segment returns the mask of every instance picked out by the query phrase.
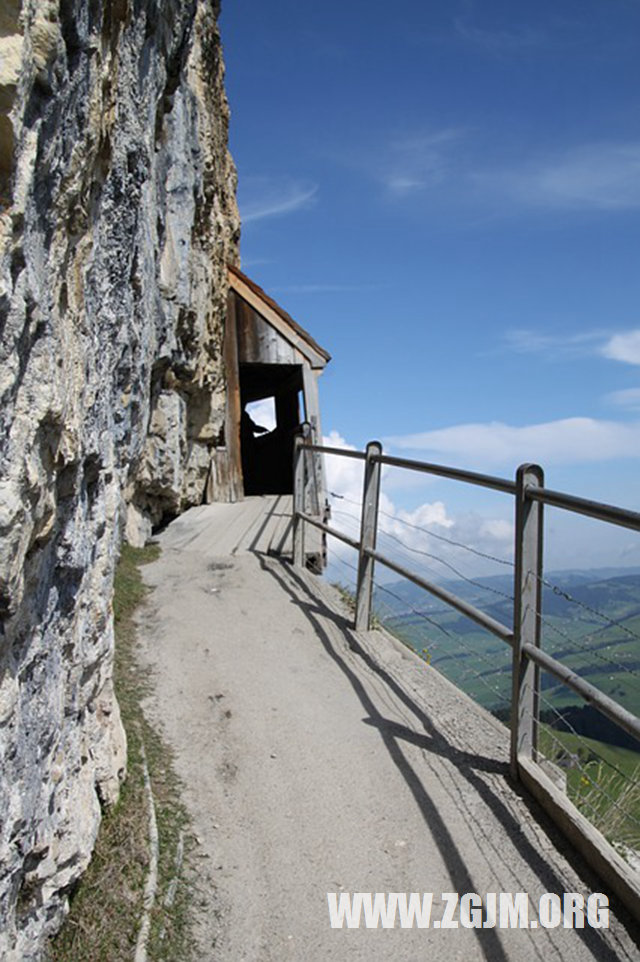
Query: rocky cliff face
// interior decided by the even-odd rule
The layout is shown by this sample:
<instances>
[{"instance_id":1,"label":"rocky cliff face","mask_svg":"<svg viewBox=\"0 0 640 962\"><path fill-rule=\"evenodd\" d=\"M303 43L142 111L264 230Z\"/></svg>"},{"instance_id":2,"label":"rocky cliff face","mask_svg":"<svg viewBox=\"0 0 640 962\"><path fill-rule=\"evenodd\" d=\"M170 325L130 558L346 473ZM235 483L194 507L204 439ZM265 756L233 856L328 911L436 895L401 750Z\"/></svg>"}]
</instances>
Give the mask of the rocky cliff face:
<instances>
[{"instance_id":1,"label":"rocky cliff face","mask_svg":"<svg viewBox=\"0 0 640 962\"><path fill-rule=\"evenodd\" d=\"M227 114L215 0L22 0L4 0L0 20L0 655L0 952L2 959L37 959L44 935L59 925L67 891L89 861L103 803L114 801L125 766L125 741L111 684L113 641L111 598L114 567L124 527L138 544L156 522L202 500L211 452L223 431L224 383L221 348L226 290L226 261L236 261L238 228L234 170L227 151Z\"/></svg>"}]
</instances>

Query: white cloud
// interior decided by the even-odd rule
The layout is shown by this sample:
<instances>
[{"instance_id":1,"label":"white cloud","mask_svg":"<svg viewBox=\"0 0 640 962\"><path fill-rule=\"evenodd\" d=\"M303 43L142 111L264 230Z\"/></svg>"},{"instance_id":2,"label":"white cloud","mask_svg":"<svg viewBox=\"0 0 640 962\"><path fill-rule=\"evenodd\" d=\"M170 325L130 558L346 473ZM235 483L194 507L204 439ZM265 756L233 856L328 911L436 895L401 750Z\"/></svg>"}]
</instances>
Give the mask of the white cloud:
<instances>
[{"instance_id":1,"label":"white cloud","mask_svg":"<svg viewBox=\"0 0 640 962\"><path fill-rule=\"evenodd\" d=\"M400 521L419 526L439 525L444 528L451 528L454 522L447 516L445 505L442 501L434 501L436 502L422 504L411 512L398 510L397 517Z\"/></svg>"},{"instance_id":2,"label":"white cloud","mask_svg":"<svg viewBox=\"0 0 640 962\"><path fill-rule=\"evenodd\" d=\"M510 562L513 553L514 529L512 521L502 518L487 518L475 512L468 512L452 518L442 500L423 504L412 511L401 510L386 498L382 498L378 535L378 550L414 572L424 574L428 579L438 581L496 573L496 565L490 558L500 558ZM498 565L498 572L503 573L503 567Z\"/></svg>"},{"instance_id":3,"label":"white cloud","mask_svg":"<svg viewBox=\"0 0 640 962\"><path fill-rule=\"evenodd\" d=\"M328 524L355 540L359 540L360 518L360 506L363 482L363 461L332 455L324 455L325 483L332 514ZM358 563L353 550L335 538L328 538L329 561L331 568L330 577L351 584L355 578L354 566ZM346 450L357 450L334 430L323 437L323 445Z\"/></svg>"},{"instance_id":4,"label":"white cloud","mask_svg":"<svg viewBox=\"0 0 640 962\"><path fill-rule=\"evenodd\" d=\"M267 218L292 213L309 207L315 202L319 189L317 185L284 178L246 177L240 188L240 207L242 224L246 224Z\"/></svg>"},{"instance_id":5,"label":"white cloud","mask_svg":"<svg viewBox=\"0 0 640 962\"><path fill-rule=\"evenodd\" d=\"M242 269L246 272L250 268L271 264L273 263L273 259L266 257L252 257L248 258L242 257Z\"/></svg>"},{"instance_id":6,"label":"white cloud","mask_svg":"<svg viewBox=\"0 0 640 962\"><path fill-rule=\"evenodd\" d=\"M330 455L325 455L325 482L328 490L338 492L358 500L361 496L363 475L363 462L359 460ZM337 431L333 430L322 438L325 446L351 451L356 451L355 446L350 445Z\"/></svg>"},{"instance_id":7,"label":"white cloud","mask_svg":"<svg viewBox=\"0 0 640 962\"><path fill-rule=\"evenodd\" d=\"M636 365L640 365L640 329L636 329L630 331L614 335L606 343L602 348L602 354L606 357L616 360Z\"/></svg>"},{"instance_id":8,"label":"white cloud","mask_svg":"<svg viewBox=\"0 0 640 962\"><path fill-rule=\"evenodd\" d=\"M268 431L274 430L277 425L275 407L275 401L273 397L269 397L255 402L251 402L246 405L246 410L249 415L255 424L266 429Z\"/></svg>"},{"instance_id":9,"label":"white cloud","mask_svg":"<svg viewBox=\"0 0 640 962\"><path fill-rule=\"evenodd\" d=\"M513 525L510 519L488 518L474 512L468 512L456 518L451 517L444 502L440 500L425 502L410 511L399 507L382 490L380 498L380 510L377 547L386 555L414 571L423 573L437 580L457 578L459 572L465 575L494 572L496 567L473 552L481 552L507 559L511 557L513 542ZM363 462L336 456L325 456L326 483L332 509L331 526L355 539L359 540L363 475ZM348 581L354 578L357 561L353 550L336 540L330 538L329 551L332 577ZM356 450L334 431L324 438L325 445L350 450ZM378 575L388 581L382 568ZM383 468L383 487L386 475ZM467 545L472 552L459 545Z\"/></svg>"},{"instance_id":10,"label":"white cloud","mask_svg":"<svg viewBox=\"0 0 640 962\"><path fill-rule=\"evenodd\" d=\"M528 461L538 461L544 465L602 461L609 459L640 456L640 423L621 423L582 417L576 417L549 422L517 427L500 422L463 424L417 434L387 438L386 443L398 449L408 449L432 456L438 456L471 466L484 465L507 465L513 468L518 464Z\"/></svg>"}]
</instances>

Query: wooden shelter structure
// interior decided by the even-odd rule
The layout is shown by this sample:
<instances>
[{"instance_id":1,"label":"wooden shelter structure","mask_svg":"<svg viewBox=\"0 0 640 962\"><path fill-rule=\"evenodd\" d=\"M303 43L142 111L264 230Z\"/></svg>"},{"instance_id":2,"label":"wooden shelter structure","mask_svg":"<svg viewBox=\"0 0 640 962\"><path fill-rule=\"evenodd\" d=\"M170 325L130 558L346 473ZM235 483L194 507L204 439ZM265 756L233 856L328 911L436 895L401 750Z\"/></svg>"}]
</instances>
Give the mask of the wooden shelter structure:
<instances>
[{"instance_id":1,"label":"wooden shelter structure","mask_svg":"<svg viewBox=\"0 0 640 962\"><path fill-rule=\"evenodd\" d=\"M293 490L293 445L295 435L304 421L310 423L312 440L322 443L318 388L318 378L331 356L285 311L261 288L236 267L228 266L229 286L224 348L227 389L225 445L217 449L214 455L207 495L207 501L237 501L248 495L290 495ZM276 426L272 431L261 431L252 421L246 409L248 404L268 398L274 398ZM311 495L310 511L318 516L324 511L325 495L321 458L312 459L313 467L309 488Z\"/></svg>"}]
</instances>

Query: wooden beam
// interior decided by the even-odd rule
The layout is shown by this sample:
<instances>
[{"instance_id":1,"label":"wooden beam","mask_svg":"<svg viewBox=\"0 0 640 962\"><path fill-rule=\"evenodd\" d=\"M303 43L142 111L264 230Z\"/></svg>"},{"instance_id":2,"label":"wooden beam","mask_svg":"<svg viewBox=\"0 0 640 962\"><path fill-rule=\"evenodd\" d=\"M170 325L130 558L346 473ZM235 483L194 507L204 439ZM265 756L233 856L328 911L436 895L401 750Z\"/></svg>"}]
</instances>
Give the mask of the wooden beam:
<instances>
[{"instance_id":1,"label":"wooden beam","mask_svg":"<svg viewBox=\"0 0 640 962\"><path fill-rule=\"evenodd\" d=\"M311 369L308 365L304 364L302 368L303 391L305 408L305 420L312 424L316 432L315 443L322 444L318 383L318 372Z\"/></svg>"},{"instance_id":2,"label":"wooden beam","mask_svg":"<svg viewBox=\"0 0 640 962\"><path fill-rule=\"evenodd\" d=\"M607 888L614 892L630 911L636 920L640 919L640 877L621 857L606 840L577 809L564 793L559 790L537 764L524 754L518 759L519 779L528 791L534 796L571 843L601 878Z\"/></svg>"},{"instance_id":3,"label":"wooden beam","mask_svg":"<svg viewBox=\"0 0 640 962\"><path fill-rule=\"evenodd\" d=\"M303 392L305 415L305 420L311 425L311 435L313 443L323 444L319 402L318 383L319 371L312 370L306 363L302 368L303 382ZM319 515L323 513L326 496L323 468L322 455L314 451L311 456L310 461L313 466L314 511Z\"/></svg>"},{"instance_id":4,"label":"wooden beam","mask_svg":"<svg viewBox=\"0 0 640 962\"><path fill-rule=\"evenodd\" d=\"M240 438L241 410L240 384L236 329L235 296L230 289L227 296L227 311L223 352L227 385L225 427L225 437L228 453L229 501L242 500L244 494Z\"/></svg>"}]
</instances>

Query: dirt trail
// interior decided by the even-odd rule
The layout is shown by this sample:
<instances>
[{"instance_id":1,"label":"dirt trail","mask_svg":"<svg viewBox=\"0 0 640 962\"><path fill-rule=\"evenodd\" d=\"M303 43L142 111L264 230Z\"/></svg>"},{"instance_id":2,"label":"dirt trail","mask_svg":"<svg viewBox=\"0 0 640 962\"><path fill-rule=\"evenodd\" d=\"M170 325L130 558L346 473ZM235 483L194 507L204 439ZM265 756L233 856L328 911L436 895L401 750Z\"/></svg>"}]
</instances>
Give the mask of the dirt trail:
<instances>
[{"instance_id":1,"label":"dirt trail","mask_svg":"<svg viewBox=\"0 0 640 962\"><path fill-rule=\"evenodd\" d=\"M543 893L598 891L596 878L582 874L559 853L539 810L516 793L505 778L508 743L498 724L386 634L351 632L336 593L311 575L301 574L282 561L248 552L216 555L214 538L203 548L201 509L191 522L187 514L164 532L162 557L143 571L153 591L139 622L143 657L156 682L147 707L176 751L177 769L186 786L185 802L194 815L202 873L193 895L201 909L199 932L202 962L308 960L312 962L398 962L424 960L508 962L639 959L640 952L613 911L609 929L401 929L331 929L326 892L434 892L433 919L442 918L441 893L527 892L534 907Z\"/></svg>"}]
</instances>

